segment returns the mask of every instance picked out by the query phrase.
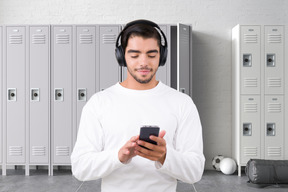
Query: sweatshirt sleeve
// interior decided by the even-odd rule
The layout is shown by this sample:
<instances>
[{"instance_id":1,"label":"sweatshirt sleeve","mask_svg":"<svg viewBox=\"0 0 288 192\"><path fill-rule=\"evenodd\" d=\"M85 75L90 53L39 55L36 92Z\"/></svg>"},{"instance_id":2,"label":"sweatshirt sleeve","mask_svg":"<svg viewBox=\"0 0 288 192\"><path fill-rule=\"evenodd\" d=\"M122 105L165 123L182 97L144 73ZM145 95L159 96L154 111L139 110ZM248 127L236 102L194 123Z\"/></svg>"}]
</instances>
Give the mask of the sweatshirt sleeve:
<instances>
[{"instance_id":1,"label":"sweatshirt sleeve","mask_svg":"<svg viewBox=\"0 0 288 192\"><path fill-rule=\"evenodd\" d=\"M94 110L96 106L93 105L92 102L88 102L83 109L80 122L77 138L71 157L72 173L77 179L82 181L93 180L101 178L109 174L114 170L124 165L119 161L118 156L118 149L110 151L103 151L104 146L103 141L104 136L103 131L96 112Z\"/></svg>"},{"instance_id":2,"label":"sweatshirt sleeve","mask_svg":"<svg viewBox=\"0 0 288 192\"><path fill-rule=\"evenodd\" d=\"M165 162L162 166L160 162L156 162L156 168L158 168L158 171L165 173L177 179L187 183L193 183L198 182L201 178L203 174L204 168L205 158L203 154L203 149L202 128L198 112L193 102L189 102L188 109L184 111L179 123L177 130L174 137L174 142L172 145L167 144L167 150Z\"/></svg>"}]
</instances>

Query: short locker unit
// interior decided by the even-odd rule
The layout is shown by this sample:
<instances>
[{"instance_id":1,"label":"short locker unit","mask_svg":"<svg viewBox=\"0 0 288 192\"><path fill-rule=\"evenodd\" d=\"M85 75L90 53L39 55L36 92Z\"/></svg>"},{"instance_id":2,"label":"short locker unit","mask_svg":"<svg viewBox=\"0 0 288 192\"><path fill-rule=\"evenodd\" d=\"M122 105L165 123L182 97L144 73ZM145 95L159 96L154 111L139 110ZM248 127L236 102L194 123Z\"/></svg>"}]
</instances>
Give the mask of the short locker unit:
<instances>
[{"instance_id":1,"label":"short locker unit","mask_svg":"<svg viewBox=\"0 0 288 192\"><path fill-rule=\"evenodd\" d=\"M48 166L48 175L53 175L54 166L63 166L70 165L70 156L77 137L77 132L82 110L86 103L95 92L101 91L118 82L123 81L126 77L126 69L119 67L115 57L115 46L117 37L123 25L34 25L18 26L0 26L0 48L1 78L1 110L0 149L0 163L2 167L2 174L6 175L7 167L20 165L25 167L25 174L29 176L31 166ZM168 58L165 66L158 69L158 79L169 86L191 95L192 78L188 77L181 79L176 75L191 75L192 53L192 30L190 25L161 25L161 29L167 35L168 47Z\"/></svg>"},{"instance_id":2,"label":"short locker unit","mask_svg":"<svg viewBox=\"0 0 288 192\"><path fill-rule=\"evenodd\" d=\"M270 159L280 160L285 158L284 154L285 148L284 142L285 126L285 108L284 97L285 99L284 84L285 81L284 76L284 26L238 25L232 29L232 38L233 78L233 91L232 95L233 107L233 114L232 118L233 122L232 136L233 140L233 155L238 165L238 175L241 175L241 166L245 166L248 160L253 158Z\"/></svg>"}]
</instances>

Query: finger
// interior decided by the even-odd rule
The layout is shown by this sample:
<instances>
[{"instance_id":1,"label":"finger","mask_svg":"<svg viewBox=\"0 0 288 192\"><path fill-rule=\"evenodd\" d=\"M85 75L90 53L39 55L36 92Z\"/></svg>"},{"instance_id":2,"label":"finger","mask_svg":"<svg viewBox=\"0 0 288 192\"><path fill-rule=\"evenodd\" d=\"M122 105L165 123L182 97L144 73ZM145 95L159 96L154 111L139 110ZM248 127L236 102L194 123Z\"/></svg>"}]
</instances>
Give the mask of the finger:
<instances>
[{"instance_id":1,"label":"finger","mask_svg":"<svg viewBox=\"0 0 288 192\"><path fill-rule=\"evenodd\" d=\"M161 138L163 138L165 136L166 132L167 131L164 130L160 131L159 136Z\"/></svg>"},{"instance_id":2,"label":"finger","mask_svg":"<svg viewBox=\"0 0 288 192\"><path fill-rule=\"evenodd\" d=\"M165 139L158 137L154 136L150 136L149 138L157 143L158 146L165 146L166 144L166 143Z\"/></svg>"}]
</instances>

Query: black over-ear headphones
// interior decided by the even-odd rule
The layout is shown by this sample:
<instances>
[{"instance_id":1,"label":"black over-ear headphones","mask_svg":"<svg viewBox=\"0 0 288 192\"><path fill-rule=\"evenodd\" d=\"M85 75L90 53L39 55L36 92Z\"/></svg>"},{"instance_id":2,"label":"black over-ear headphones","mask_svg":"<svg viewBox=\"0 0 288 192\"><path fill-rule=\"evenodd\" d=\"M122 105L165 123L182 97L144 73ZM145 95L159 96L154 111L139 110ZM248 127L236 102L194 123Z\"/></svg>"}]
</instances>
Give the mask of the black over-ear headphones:
<instances>
[{"instance_id":1,"label":"black over-ear headphones","mask_svg":"<svg viewBox=\"0 0 288 192\"><path fill-rule=\"evenodd\" d=\"M126 67L127 65L125 59L125 51L119 41L124 31L129 27L136 24L142 24L149 25L155 28L158 32L161 38L160 43L160 55L159 66L164 66L167 59L167 53L168 51L167 46L167 42L165 34L163 32L157 24L151 21L145 20L136 20L126 24L126 26L125 27L118 36L116 42L115 55L118 62L120 66L122 66ZM164 46L162 43L162 37L164 40Z\"/></svg>"}]
</instances>

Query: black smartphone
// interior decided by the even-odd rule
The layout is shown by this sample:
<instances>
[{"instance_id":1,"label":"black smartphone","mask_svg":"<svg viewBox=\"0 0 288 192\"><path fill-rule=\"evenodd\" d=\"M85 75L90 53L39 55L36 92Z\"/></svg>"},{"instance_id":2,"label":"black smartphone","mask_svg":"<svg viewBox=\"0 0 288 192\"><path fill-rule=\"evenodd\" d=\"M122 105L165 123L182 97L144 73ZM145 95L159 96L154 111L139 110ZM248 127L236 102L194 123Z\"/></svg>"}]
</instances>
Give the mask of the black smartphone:
<instances>
[{"instance_id":1,"label":"black smartphone","mask_svg":"<svg viewBox=\"0 0 288 192\"><path fill-rule=\"evenodd\" d=\"M160 128L157 126L142 126L140 129L140 133L139 140L142 140L150 143L155 145L158 144L154 141L148 138L152 135L157 136L158 138ZM146 147L142 146L141 147L148 149Z\"/></svg>"}]
</instances>

